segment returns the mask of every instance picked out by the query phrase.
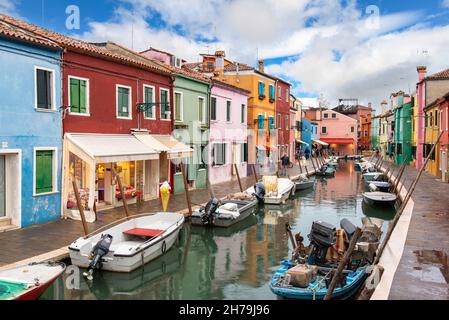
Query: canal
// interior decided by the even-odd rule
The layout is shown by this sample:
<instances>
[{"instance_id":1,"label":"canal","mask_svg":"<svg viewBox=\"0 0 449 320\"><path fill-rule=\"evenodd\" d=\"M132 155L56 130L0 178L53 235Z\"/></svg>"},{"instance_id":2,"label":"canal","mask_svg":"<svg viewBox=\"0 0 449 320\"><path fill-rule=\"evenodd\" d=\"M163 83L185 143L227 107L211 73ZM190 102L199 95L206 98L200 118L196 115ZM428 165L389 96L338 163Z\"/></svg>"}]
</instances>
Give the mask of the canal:
<instances>
[{"instance_id":1,"label":"canal","mask_svg":"<svg viewBox=\"0 0 449 320\"><path fill-rule=\"evenodd\" d=\"M364 186L360 173L355 171L353 162L341 161L334 179L318 179L316 189L298 193L283 206L263 206L256 215L229 229L211 229L186 225L178 245L159 259L132 273L126 274L103 272L97 274L92 282L86 282L82 276L67 279L67 274L47 290L42 299L92 300L99 299L195 299L276 299L275 295L271 293L268 284L280 261L290 256L291 248L285 233L285 225L288 221L292 225L294 234L300 232L306 240L313 221L322 220L333 224L338 227L341 220L345 217L355 224L361 226L361 219L366 216L388 220L393 219L394 211L369 208L362 205ZM387 223L383 223L386 231Z\"/></svg>"}]
</instances>

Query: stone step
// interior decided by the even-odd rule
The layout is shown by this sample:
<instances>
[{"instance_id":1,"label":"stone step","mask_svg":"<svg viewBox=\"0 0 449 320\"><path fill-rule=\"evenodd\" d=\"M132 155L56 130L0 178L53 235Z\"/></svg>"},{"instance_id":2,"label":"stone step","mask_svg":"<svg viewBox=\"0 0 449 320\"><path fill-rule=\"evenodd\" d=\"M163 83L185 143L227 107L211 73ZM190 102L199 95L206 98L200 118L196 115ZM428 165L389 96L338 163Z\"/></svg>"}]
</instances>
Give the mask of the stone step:
<instances>
[{"instance_id":1,"label":"stone step","mask_svg":"<svg viewBox=\"0 0 449 320\"><path fill-rule=\"evenodd\" d=\"M11 219L9 218L0 218L0 229L1 227L10 226L11 224Z\"/></svg>"}]
</instances>

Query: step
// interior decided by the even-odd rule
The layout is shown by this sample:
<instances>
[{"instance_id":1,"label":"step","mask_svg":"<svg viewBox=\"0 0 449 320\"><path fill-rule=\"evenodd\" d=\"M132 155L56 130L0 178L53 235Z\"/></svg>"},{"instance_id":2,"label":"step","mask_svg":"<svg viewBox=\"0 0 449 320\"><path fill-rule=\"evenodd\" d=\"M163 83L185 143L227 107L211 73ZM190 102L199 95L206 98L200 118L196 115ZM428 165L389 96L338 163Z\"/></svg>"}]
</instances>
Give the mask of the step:
<instances>
[{"instance_id":1,"label":"step","mask_svg":"<svg viewBox=\"0 0 449 320\"><path fill-rule=\"evenodd\" d=\"M9 218L0 218L0 229L1 227L10 226L11 224L11 219Z\"/></svg>"},{"instance_id":2,"label":"step","mask_svg":"<svg viewBox=\"0 0 449 320\"><path fill-rule=\"evenodd\" d=\"M20 229L16 226L12 225L9 225L5 226L0 226L0 233L6 232L18 229Z\"/></svg>"}]
</instances>

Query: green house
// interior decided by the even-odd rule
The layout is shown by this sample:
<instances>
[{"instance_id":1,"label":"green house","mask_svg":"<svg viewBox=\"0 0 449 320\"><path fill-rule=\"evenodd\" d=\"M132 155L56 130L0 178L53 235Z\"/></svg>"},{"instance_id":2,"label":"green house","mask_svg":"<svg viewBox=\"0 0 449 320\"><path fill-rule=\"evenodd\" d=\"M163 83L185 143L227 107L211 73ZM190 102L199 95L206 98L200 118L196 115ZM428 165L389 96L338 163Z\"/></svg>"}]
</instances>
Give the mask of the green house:
<instances>
[{"instance_id":1,"label":"green house","mask_svg":"<svg viewBox=\"0 0 449 320\"><path fill-rule=\"evenodd\" d=\"M408 166L412 159L412 108L413 104L411 101L404 104L404 97L399 95L398 100L398 105L394 109L395 128L394 135L395 156L394 159L396 165L401 165L405 162Z\"/></svg>"},{"instance_id":2,"label":"green house","mask_svg":"<svg viewBox=\"0 0 449 320\"><path fill-rule=\"evenodd\" d=\"M372 120L370 138L370 146L371 150L373 150L377 148L380 148L380 134L381 124L380 126L381 120L380 115L375 115L374 111L372 115Z\"/></svg>"}]
</instances>

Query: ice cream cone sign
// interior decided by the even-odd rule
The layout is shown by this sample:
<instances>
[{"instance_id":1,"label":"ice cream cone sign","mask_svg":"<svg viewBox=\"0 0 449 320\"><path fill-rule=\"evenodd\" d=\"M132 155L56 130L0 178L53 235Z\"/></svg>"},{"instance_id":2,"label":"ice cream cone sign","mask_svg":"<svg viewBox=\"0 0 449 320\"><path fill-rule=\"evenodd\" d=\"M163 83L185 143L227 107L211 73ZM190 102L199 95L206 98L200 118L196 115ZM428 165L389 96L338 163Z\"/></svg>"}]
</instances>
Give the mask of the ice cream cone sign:
<instances>
[{"instance_id":1,"label":"ice cream cone sign","mask_svg":"<svg viewBox=\"0 0 449 320\"><path fill-rule=\"evenodd\" d=\"M161 185L160 190L160 192L163 209L164 213L168 211L168 206L170 198L170 194L171 188L168 182L166 181Z\"/></svg>"}]
</instances>

